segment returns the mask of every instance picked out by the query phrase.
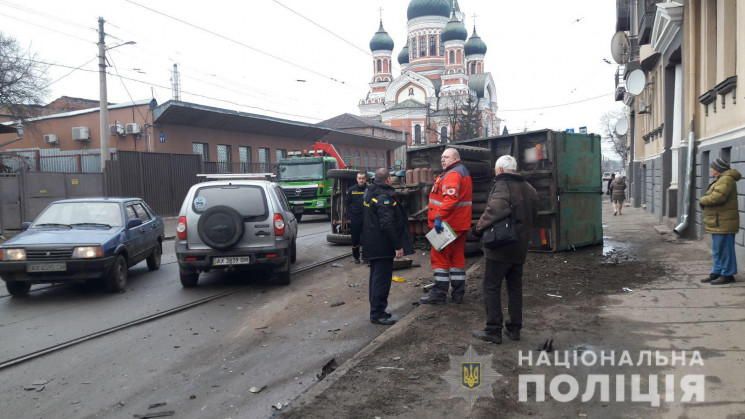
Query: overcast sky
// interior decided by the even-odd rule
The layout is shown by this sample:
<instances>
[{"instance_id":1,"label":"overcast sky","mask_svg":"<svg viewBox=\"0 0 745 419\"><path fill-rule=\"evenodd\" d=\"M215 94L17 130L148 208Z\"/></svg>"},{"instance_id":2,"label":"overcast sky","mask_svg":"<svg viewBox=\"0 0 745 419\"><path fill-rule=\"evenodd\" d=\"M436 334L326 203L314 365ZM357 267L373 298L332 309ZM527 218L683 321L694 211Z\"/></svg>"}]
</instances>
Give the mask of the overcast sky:
<instances>
[{"instance_id":1,"label":"overcast sky","mask_svg":"<svg viewBox=\"0 0 745 419\"><path fill-rule=\"evenodd\" d=\"M98 100L99 92L97 57L97 17L106 19L107 47L134 40L136 45L126 45L107 51L109 59L108 101L118 103L154 98L161 104L172 98L170 80L174 62L179 65L183 101L314 123L345 112L359 114L357 103L366 95L372 71L369 41L378 29L381 6L384 26L395 42L394 61L405 42L408 0L254 0L241 2L222 0L202 1L176 0L0 0L0 30L16 39L41 59L53 64L47 75L52 83L49 101L64 95ZM499 116L511 132L548 128L560 130L587 126L590 132L600 133L599 116L620 106L613 98L615 65L603 61L611 60L609 45L615 26L615 2L610 0L574 0L570 1L458 0L470 35L476 14L477 31L488 47L484 64L496 83Z\"/></svg>"}]
</instances>

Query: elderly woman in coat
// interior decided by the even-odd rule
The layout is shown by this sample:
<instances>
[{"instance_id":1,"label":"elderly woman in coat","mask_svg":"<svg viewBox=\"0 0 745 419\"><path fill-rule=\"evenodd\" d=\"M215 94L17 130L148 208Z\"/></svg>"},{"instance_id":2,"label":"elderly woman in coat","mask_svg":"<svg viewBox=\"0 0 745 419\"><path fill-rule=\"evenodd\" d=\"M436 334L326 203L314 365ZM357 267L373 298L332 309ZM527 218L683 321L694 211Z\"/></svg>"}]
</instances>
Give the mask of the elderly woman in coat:
<instances>
[{"instance_id":1,"label":"elderly woman in coat","mask_svg":"<svg viewBox=\"0 0 745 419\"><path fill-rule=\"evenodd\" d=\"M714 266L709 277L705 278L700 282L716 285L726 284L735 282L734 276L737 272L737 265L735 251L735 236L739 229L738 196L736 182L742 178L737 170L731 169L728 161L719 157L710 164L710 173L714 180L710 185L705 196L699 198L699 203L703 211L703 221L707 232L712 235L712 249Z\"/></svg>"},{"instance_id":2,"label":"elderly woman in coat","mask_svg":"<svg viewBox=\"0 0 745 419\"><path fill-rule=\"evenodd\" d=\"M625 178L619 175L611 182L609 188L614 210L614 216L620 215L623 207L623 203L625 199L625 191L626 187Z\"/></svg>"}]
</instances>

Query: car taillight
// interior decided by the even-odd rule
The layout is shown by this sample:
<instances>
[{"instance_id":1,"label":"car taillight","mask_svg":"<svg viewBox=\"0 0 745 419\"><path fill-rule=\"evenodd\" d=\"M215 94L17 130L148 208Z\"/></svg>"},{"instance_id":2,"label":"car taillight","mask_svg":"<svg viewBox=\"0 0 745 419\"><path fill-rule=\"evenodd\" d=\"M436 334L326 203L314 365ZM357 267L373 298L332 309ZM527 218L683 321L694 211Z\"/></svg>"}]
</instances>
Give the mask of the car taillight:
<instances>
[{"instance_id":1,"label":"car taillight","mask_svg":"<svg viewBox=\"0 0 745 419\"><path fill-rule=\"evenodd\" d=\"M275 236L283 236L285 233L285 223L282 215L278 213L274 215L274 228Z\"/></svg>"},{"instance_id":2,"label":"car taillight","mask_svg":"<svg viewBox=\"0 0 745 419\"><path fill-rule=\"evenodd\" d=\"M176 229L178 239L182 240L186 240L187 238L187 226L186 217L182 216L178 218L178 223Z\"/></svg>"}]
</instances>

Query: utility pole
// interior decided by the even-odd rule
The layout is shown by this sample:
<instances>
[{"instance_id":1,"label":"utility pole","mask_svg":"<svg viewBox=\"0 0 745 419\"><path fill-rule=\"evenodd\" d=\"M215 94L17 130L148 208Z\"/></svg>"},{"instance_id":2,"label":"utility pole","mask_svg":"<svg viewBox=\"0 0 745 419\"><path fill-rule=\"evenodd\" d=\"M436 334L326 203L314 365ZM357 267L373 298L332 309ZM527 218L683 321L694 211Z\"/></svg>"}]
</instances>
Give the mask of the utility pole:
<instances>
[{"instance_id":1,"label":"utility pole","mask_svg":"<svg viewBox=\"0 0 745 419\"><path fill-rule=\"evenodd\" d=\"M109 136L108 127L108 106L107 95L106 72L105 44L104 19L99 16L99 40L98 44L99 58L100 100L100 130L101 172L104 172L106 163L110 158Z\"/></svg>"}]
</instances>

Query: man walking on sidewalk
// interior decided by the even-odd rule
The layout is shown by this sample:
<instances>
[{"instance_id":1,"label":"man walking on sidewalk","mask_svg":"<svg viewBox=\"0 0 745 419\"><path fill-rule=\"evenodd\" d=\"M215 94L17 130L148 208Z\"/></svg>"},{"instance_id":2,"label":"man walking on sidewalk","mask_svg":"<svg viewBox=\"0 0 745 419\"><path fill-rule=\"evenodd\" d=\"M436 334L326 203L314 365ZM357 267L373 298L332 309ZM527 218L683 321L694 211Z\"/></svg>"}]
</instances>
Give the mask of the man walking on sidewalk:
<instances>
[{"instance_id":1,"label":"man walking on sidewalk","mask_svg":"<svg viewBox=\"0 0 745 419\"><path fill-rule=\"evenodd\" d=\"M429 227L435 230L439 235L444 229L443 222L447 222L457 236L455 240L440 251L431 248L431 265L434 272L434 285L431 289L428 297L421 297L420 302L424 304L445 304L449 288L452 284L452 291L451 296L452 302L458 304L462 303L465 292L466 275L465 262L465 246L467 233L471 226L472 202L472 180L469 172L460 161L460 156L457 150L452 148L446 148L442 154L440 163L445 172L436 177L429 197L428 220Z\"/></svg>"},{"instance_id":2,"label":"man walking on sidewalk","mask_svg":"<svg viewBox=\"0 0 745 419\"><path fill-rule=\"evenodd\" d=\"M741 179L741 174L736 170L730 168L730 163L719 157L710 164L710 175L716 179L711 183L705 196L699 198L699 203L703 211L703 219L706 231L712 235L713 268L709 277L700 281L716 285L726 284L735 282L734 276L737 272L737 266L735 250L735 235L739 230L739 217L736 182Z\"/></svg>"},{"instance_id":3,"label":"man walking on sidewalk","mask_svg":"<svg viewBox=\"0 0 745 419\"><path fill-rule=\"evenodd\" d=\"M483 289L483 295L487 318L485 329L472 332L474 337L490 342L500 344L502 340L503 316L501 301L502 278L505 278L508 297L509 322L505 323L506 334L512 340L519 340L522 323L522 284L523 266L526 259L531 229L537 215L537 192L521 175L516 174L517 162L510 154L499 157L495 165L496 178L488 200L486 209L472 230L473 234L479 237L496 222L512 215L517 242L493 249L484 248L485 266Z\"/></svg>"},{"instance_id":4,"label":"man walking on sidewalk","mask_svg":"<svg viewBox=\"0 0 745 419\"><path fill-rule=\"evenodd\" d=\"M370 321L377 324L388 325L394 324L398 319L386 311L392 278L393 266L393 260L414 253L407 217L404 210L394 197L394 189L391 185L391 179L387 167L376 170L374 183L368 187L364 194L364 217L362 238L363 248L363 257L370 262L369 291L370 313Z\"/></svg>"},{"instance_id":5,"label":"man walking on sidewalk","mask_svg":"<svg viewBox=\"0 0 745 419\"><path fill-rule=\"evenodd\" d=\"M361 237L363 226L363 196L367 186L367 175L363 172L359 172L356 176L357 184L348 189L344 200L345 208L351 223L352 248L354 263L360 264L360 251Z\"/></svg>"}]
</instances>

